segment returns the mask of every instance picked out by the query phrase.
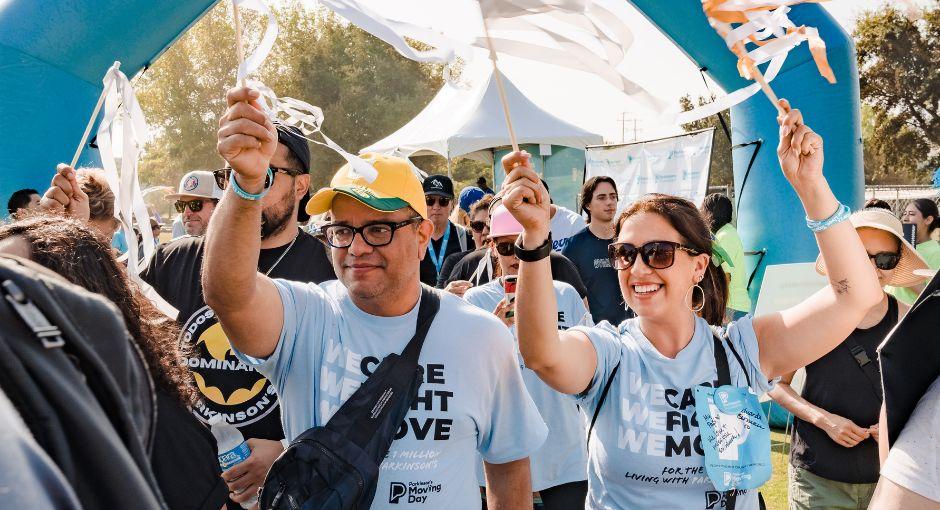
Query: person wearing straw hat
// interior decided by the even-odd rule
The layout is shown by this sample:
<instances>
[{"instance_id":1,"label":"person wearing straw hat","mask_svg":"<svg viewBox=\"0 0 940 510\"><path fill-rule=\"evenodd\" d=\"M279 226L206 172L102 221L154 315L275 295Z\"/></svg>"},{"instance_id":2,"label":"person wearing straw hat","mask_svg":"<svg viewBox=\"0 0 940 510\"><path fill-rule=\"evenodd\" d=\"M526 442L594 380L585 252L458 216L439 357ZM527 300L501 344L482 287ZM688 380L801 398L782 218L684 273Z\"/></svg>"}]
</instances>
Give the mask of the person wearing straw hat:
<instances>
[{"instance_id":1,"label":"person wearing straw hat","mask_svg":"<svg viewBox=\"0 0 940 510\"><path fill-rule=\"evenodd\" d=\"M882 390L876 349L909 308L892 295L884 293L883 299L868 311L858 326L841 344L824 356L806 366L806 381L801 395L790 386L794 373L786 374L769 395L795 416L789 467L789 491L790 508L796 510L816 508L837 509L867 508L879 477L878 441L879 437L878 417L882 402ZM923 283L924 277L915 274L927 268L927 264L913 246L904 239L901 222L887 210L866 208L851 215L850 221L857 231L876 271L881 285L903 288ZM825 260L820 255L815 267L822 276L826 274Z\"/></svg>"},{"instance_id":2,"label":"person wearing straw hat","mask_svg":"<svg viewBox=\"0 0 940 510\"><path fill-rule=\"evenodd\" d=\"M328 187L320 189L309 201L306 211L313 216L330 210L331 222L322 227L339 281L316 285L271 278L257 271L262 198L276 140L273 125L261 108L257 91L238 87L227 92L228 109L220 124L218 150L235 171L208 231L204 280L205 300L215 311L240 360L272 381L281 400L281 414L287 438L291 441L313 426L324 426L389 354L401 352L415 333L423 292L439 292L420 285L420 260L426 256L434 229L422 184L408 160L375 154L362 154L376 172L366 178L349 163L338 170ZM424 508L460 510L480 507L475 471L479 453L486 463L488 500L493 508L532 508L528 456L543 444L548 431L522 381L511 333L497 318L450 294L440 293L440 307L427 332L417 360L424 369L424 381L379 470L372 509Z\"/></svg>"},{"instance_id":3,"label":"person wearing straw hat","mask_svg":"<svg viewBox=\"0 0 940 510\"><path fill-rule=\"evenodd\" d=\"M531 455L531 470L532 490L539 492L545 510L565 510L584 507L587 491L587 452L584 446L586 438L577 404L574 400L548 386L531 370L525 368L520 355L520 363L525 384L548 427L548 437L542 447ZM513 245L524 229L503 205L499 205L493 210L487 244L496 252L498 277L483 285L467 290L463 297L470 303L495 315L515 333L513 314L514 305L513 298L507 295L507 278L516 278L520 262L513 252ZM566 329L579 325L592 323L587 307L573 286L557 280L553 282L556 298L559 329Z\"/></svg>"}]
</instances>

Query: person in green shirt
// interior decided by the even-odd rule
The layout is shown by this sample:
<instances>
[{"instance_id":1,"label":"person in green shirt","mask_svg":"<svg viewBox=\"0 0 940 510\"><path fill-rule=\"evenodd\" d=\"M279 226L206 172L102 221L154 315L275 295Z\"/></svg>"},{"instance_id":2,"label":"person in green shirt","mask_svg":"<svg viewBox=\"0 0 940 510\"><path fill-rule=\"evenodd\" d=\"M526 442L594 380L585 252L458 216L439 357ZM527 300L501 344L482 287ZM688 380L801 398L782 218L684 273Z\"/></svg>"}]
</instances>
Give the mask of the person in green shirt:
<instances>
[{"instance_id":1,"label":"person in green shirt","mask_svg":"<svg viewBox=\"0 0 940 510\"><path fill-rule=\"evenodd\" d=\"M723 261L722 267L729 277L729 290L727 308L727 320L732 321L742 317L751 311L751 302L748 294L747 283L747 275L744 260L744 248L738 232L732 223L733 209L732 203L728 197L719 193L713 193L705 197L702 206L702 212L708 221L717 246L727 255L728 260Z\"/></svg>"},{"instance_id":2,"label":"person in green shirt","mask_svg":"<svg viewBox=\"0 0 940 510\"><path fill-rule=\"evenodd\" d=\"M932 239L932 234L940 225L940 215L936 202L930 199L923 198L914 200L908 203L901 215L901 219L904 223L916 225L916 250L925 260L930 269L940 269L940 243ZM887 292L906 304L912 304L925 286L921 284L915 287L887 287Z\"/></svg>"}]
</instances>

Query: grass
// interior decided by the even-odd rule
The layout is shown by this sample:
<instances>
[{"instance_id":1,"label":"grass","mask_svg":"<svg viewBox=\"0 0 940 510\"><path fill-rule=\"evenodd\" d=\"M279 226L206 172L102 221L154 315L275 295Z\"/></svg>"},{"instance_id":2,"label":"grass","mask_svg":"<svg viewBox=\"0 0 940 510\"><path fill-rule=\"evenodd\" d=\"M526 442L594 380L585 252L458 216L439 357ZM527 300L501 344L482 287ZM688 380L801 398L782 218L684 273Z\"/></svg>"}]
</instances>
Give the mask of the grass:
<instances>
[{"instance_id":1,"label":"grass","mask_svg":"<svg viewBox=\"0 0 940 510\"><path fill-rule=\"evenodd\" d=\"M781 431L771 430L771 457L773 469L773 473L772 477L761 489L768 510L787 510L787 470L789 450L789 438Z\"/></svg>"}]
</instances>

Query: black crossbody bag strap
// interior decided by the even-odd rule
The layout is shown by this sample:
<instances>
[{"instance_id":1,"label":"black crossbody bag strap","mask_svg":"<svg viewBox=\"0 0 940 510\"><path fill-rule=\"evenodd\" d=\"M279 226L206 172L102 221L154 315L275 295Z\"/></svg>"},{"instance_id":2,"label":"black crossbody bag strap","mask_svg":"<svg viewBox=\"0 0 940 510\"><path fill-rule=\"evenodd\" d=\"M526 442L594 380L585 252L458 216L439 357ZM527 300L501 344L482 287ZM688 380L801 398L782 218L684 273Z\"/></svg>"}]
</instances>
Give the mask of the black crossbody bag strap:
<instances>
[{"instance_id":1,"label":"black crossbody bag strap","mask_svg":"<svg viewBox=\"0 0 940 510\"><path fill-rule=\"evenodd\" d=\"M718 335L713 333L714 350L713 350L715 363L717 371L719 386L727 385L731 385L730 368L728 362L725 346L729 349L742 369L749 387L752 385L746 368L742 359L734 347L731 342L725 342L720 339ZM737 491L725 491L725 505L726 510L734 510L736 505ZM759 507L763 510L765 506L762 496L758 492L759 503Z\"/></svg>"},{"instance_id":2,"label":"black crossbody bag strap","mask_svg":"<svg viewBox=\"0 0 940 510\"><path fill-rule=\"evenodd\" d=\"M600 396L591 420L587 434L587 438L586 445L589 447L590 440L592 432L599 415L602 406L609 392L613 380L619 369L620 363L618 362L611 372L607 380Z\"/></svg>"},{"instance_id":3,"label":"black crossbody bag strap","mask_svg":"<svg viewBox=\"0 0 940 510\"><path fill-rule=\"evenodd\" d=\"M850 354L854 359L870 384L873 391L879 400L883 400L883 392L881 382L881 376L879 364L869 356L867 351L853 338L850 336L844 341L844 345L848 348ZM897 302L893 296L889 296L889 304L886 316L898 317Z\"/></svg>"},{"instance_id":4,"label":"black crossbody bag strap","mask_svg":"<svg viewBox=\"0 0 940 510\"><path fill-rule=\"evenodd\" d=\"M430 327L440 307L440 296L429 287L422 285L422 294L419 309L415 334L401 353L401 360L409 363L418 369L418 358ZM382 423L378 420L370 420L348 431L344 431L349 439L356 444L362 446L366 445L377 432L377 427ZM409 405L414 403L415 395Z\"/></svg>"}]
</instances>

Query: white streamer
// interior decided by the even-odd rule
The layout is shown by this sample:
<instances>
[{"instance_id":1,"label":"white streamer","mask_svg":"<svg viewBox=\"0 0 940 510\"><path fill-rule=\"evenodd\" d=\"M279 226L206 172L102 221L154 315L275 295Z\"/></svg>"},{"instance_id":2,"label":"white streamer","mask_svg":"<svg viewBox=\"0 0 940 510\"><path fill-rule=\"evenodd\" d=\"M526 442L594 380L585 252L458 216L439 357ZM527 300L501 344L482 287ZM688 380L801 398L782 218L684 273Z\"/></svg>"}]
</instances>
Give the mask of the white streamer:
<instances>
[{"instance_id":1,"label":"white streamer","mask_svg":"<svg viewBox=\"0 0 940 510\"><path fill-rule=\"evenodd\" d=\"M276 20L268 6L262 0L234 0L235 8L241 7L258 12L266 18L266 27L265 32L259 45L239 66L237 73L237 82L240 82L260 67L263 62L271 52L278 34L278 28Z\"/></svg>"},{"instance_id":2,"label":"white streamer","mask_svg":"<svg viewBox=\"0 0 940 510\"><path fill-rule=\"evenodd\" d=\"M139 285L143 293L162 311L175 319L178 311L161 298L137 276L147 265L155 250L150 218L139 183L138 160L143 144L149 136L149 130L132 86L125 74L119 70L120 63L116 62L103 78L103 86L107 92L104 103L104 117L97 130L97 144L106 179L115 197L115 217L119 222L129 248L126 256L128 273L132 281ZM120 174L118 170L117 160L113 147L116 138L122 141L120 149ZM143 258L139 257L138 239L133 227L136 223L142 238Z\"/></svg>"},{"instance_id":3,"label":"white streamer","mask_svg":"<svg viewBox=\"0 0 940 510\"><path fill-rule=\"evenodd\" d=\"M324 116L320 108L300 100L288 97L280 98L269 87L257 80L253 80L248 83L251 88L258 90L261 96L261 104L269 118L298 128L309 141L332 149L346 160L353 170L352 174L357 174L369 182L374 182L379 174L372 164L357 156L346 151L322 132L321 127L324 120ZM323 140L322 142L313 137L318 133Z\"/></svg>"}]
</instances>

